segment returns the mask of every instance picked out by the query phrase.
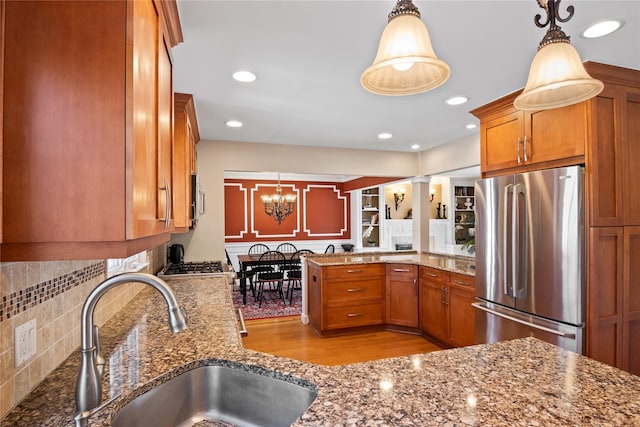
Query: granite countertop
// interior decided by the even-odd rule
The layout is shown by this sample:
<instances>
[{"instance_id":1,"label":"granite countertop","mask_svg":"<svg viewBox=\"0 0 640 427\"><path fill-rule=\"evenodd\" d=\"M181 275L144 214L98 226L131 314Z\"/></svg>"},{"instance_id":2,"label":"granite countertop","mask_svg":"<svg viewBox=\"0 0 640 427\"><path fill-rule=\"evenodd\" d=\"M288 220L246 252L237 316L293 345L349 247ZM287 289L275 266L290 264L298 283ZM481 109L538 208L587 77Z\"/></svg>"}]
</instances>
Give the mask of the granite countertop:
<instances>
[{"instance_id":1,"label":"granite countertop","mask_svg":"<svg viewBox=\"0 0 640 427\"><path fill-rule=\"evenodd\" d=\"M166 321L166 305L155 290L145 289L101 329L102 352L107 360L107 374L103 381L104 399L117 398L91 418L89 426L109 426L112 409L137 394L138 387L161 375L166 380L188 368L204 365L216 358L257 366L310 381L318 387L318 397L294 426L340 426L363 425L392 426L442 426L467 425L488 426L576 425L621 426L640 425L640 378L614 368L532 338L334 367L315 365L243 349L232 304L229 286L224 278L198 278L168 281L188 313L189 327L179 334L171 334ZM77 352L70 357L1 422L0 426L73 426L74 392L79 359Z\"/></svg>"},{"instance_id":2,"label":"granite countertop","mask_svg":"<svg viewBox=\"0 0 640 427\"><path fill-rule=\"evenodd\" d=\"M475 276L475 258L459 256L453 256L430 253L419 253L415 251L394 251L392 252L374 252L352 253L320 254L310 255L306 257L307 261L321 267L326 266L335 266L349 264L388 263L392 263L411 264L435 268L461 274Z\"/></svg>"}]
</instances>

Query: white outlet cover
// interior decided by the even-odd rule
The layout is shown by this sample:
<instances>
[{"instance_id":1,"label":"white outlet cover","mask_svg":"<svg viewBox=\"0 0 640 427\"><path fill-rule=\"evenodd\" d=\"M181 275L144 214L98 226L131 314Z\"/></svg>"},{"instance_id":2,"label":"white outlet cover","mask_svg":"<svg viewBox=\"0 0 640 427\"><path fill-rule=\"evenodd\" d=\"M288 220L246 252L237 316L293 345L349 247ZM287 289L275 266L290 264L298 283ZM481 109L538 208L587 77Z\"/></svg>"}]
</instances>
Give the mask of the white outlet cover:
<instances>
[{"instance_id":1,"label":"white outlet cover","mask_svg":"<svg viewBox=\"0 0 640 427\"><path fill-rule=\"evenodd\" d=\"M15 328L14 334L15 362L15 366L17 367L26 361L36 353L36 337L37 333L36 324L36 319L33 319Z\"/></svg>"}]
</instances>

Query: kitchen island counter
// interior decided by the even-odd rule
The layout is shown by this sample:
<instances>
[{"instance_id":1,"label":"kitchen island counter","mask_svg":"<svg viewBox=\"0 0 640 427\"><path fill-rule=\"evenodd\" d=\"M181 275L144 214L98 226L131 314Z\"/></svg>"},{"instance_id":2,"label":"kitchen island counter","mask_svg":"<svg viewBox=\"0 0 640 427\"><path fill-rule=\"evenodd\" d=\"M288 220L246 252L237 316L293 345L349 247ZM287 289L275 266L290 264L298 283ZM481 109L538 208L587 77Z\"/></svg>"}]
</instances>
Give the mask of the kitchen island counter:
<instances>
[{"instance_id":1,"label":"kitchen island counter","mask_svg":"<svg viewBox=\"0 0 640 427\"><path fill-rule=\"evenodd\" d=\"M167 325L166 305L157 292L147 288L101 328L102 352L107 361L107 374L103 382L104 398L135 395L135 388L166 372L179 373L184 365L206 364L212 358L225 359L261 367L308 380L318 387L318 396L306 413L296 422L294 426L401 425L409 426L466 425L515 426L520 425L640 425L640 378L532 338L334 367L320 366L243 349L228 284L221 278L197 278L168 281L188 314L189 328L180 334L172 335ZM59 367L1 422L0 426L73 426L75 381L80 360L76 352ZM111 410L122 399L118 398L91 418L89 426L109 426Z\"/></svg>"},{"instance_id":2,"label":"kitchen island counter","mask_svg":"<svg viewBox=\"0 0 640 427\"><path fill-rule=\"evenodd\" d=\"M443 255L431 253L418 253L415 251L395 251L393 252L374 252L352 253L320 254L315 254L307 256L307 261L320 267L356 264L388 263L401 264L410 264L429 267L466 275L475 276L475 259L468 257Z\"/></svg>"}]
</instances>

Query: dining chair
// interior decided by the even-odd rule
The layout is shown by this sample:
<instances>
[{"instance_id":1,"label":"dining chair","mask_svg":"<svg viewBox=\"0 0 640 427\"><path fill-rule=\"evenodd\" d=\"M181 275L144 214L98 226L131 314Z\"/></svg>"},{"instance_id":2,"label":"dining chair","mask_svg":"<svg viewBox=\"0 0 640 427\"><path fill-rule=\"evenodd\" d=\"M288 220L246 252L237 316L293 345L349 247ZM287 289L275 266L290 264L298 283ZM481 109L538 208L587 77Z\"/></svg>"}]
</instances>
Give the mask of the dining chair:
<instances>
[{"instance_id":1,"label":"dining chair","mask_svg":"<svg viewBox=\"0 0 640 427\"><path fill-rule=\"evenodd\" d=\"M324 253L327 254L331 253L335 253L335 246L333 244L329 244L326 248Z\"/></svg>"},{"instance_id":2,"label":"dining chair","mask_svg":"<svg viewBox=\"0 0 640 427\"><path fill-rule=\"evenodd\" d=\"M249 249L248 253L249 255L258 257L265 253L269 252L270 248L264 244L259 243L252 245ZM269 266L261 266L256 265L248 267L247 271L252 271L255 275L261 271L271 271L274 269Z\"/></svg>"},{"instance_id":3,"label":"dining chair","mask_svg":"<svg viewBox=\"0 0 640 427\"><path fill-rule=\"evenodd\" d=\"M240 282L239 287L240 292L242 292L242 283L244 282L245 289L243 295L243 303L246 304L246 288L247 282L254 298L256 297L255 292L255 288L253 282L253 276L255 275L255 271L249 270L247 271L236 271L235 274L236 279ZM227 263L232 270L233 266L229 255L227 250L225 248L225 252ZM235 280L233 282L235 285Z\"/></svg>"},{"instance_id":4,"label":"dining chair","mask_svg":"<svg viewBox=\"0 0 640 427\"><path fill-rule=\"evenodd\" d=\"M275 284L275 289L278 293L284 304L286 304L286 301L283 289L284 275L284 271L279 268L286 263L287 259L280 251L269 251L260 255L257 268L263 269L257 273L255 280L256 292L256 297L259 303L259 307L261 307L265 284L268 284L272 290ZM270 270L266 270L266 268L270 268Z\"/></svg>"},{"instance_id":5,"label":"dining chair","mask_svg":"<svg viewBox=\"0 0 640 427\"><path fill-rule=\"evenodd\" d=\"M291 256L289 265L290 265L289 269L287 273L287 286L286 295L289 299L290 305L292 305L293 294L294 290L301 289L302 287L302 270L301 261L300 257L309 254L313 254L314 252L310 250L306 249L302 249L297 251Z\"/></svg>"},{"instance_id":6,"label":"dining chair","mask_svg":"<svg viewBox=\"0 0 640 427\"><path fill-rule=\"evenodd\" d=\"M277 246L276 250L281 252L284 254L292 254L296 252L297 250L296 246L291 243L282 243Z\"/></svg>"},{"instance_id":7,"label":"dining chair","mask_svg":"<svg viewBox=\"0 0 640 427\"><path fill-rule=\"evenodd\" d=\"M259 243L252 245L249 249L248 254L251 255L261 255L266 252L270 251L270 249L267 245L260 243Z\"/></svg>"}]
</instances>

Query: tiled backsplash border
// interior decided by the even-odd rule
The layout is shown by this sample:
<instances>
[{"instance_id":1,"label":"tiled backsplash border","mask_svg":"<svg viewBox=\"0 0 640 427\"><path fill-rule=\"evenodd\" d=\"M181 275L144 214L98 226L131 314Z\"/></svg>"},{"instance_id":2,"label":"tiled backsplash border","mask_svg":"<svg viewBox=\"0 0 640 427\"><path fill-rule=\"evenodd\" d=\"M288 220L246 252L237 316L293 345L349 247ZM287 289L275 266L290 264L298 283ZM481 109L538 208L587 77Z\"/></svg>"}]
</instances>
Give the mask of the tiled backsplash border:
<instances>
[{"instance_id":1,"label":"tiled backsplash border","mask_svg":"<svg viewBox=\"0 0 640 427\"><path fill-rule=\"evenodd\" d=\"M7 320L14 316L65 292L94 278L105 274L106 270L105 262L98 262L88 266L39 283L13 293L9 295L3 295L0 304L0 322Z\"/></svg>"}]
</instances>

